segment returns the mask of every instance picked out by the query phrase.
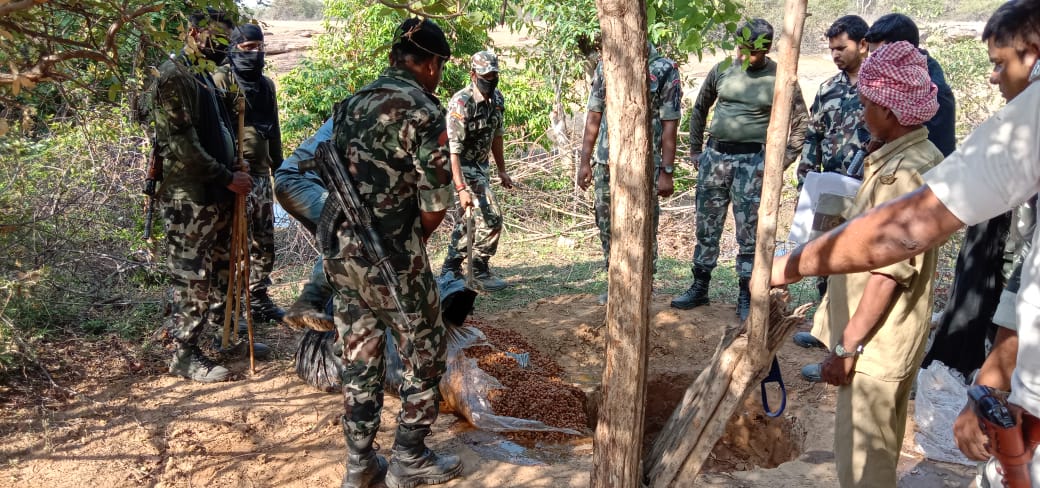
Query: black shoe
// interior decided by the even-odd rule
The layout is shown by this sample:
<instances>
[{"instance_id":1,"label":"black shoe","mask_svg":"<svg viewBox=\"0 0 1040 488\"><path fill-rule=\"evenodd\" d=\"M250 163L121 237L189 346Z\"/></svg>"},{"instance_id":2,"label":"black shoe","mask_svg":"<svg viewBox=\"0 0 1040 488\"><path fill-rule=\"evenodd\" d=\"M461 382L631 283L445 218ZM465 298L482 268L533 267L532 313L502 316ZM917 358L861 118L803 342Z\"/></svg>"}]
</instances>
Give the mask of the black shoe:
<instances>
[{"instance_id":1,"label":"black shoe","mask_svg":"<svg viewBox=\"0 0 1040 488\"><path fill-rule=\"evenodd\" d=\"M217 351L221 356L232 359L243 357L248 357L249 351L248 339L243 337L236 343L232 344L226 349L221 348L221 337L214 337L213 349ZM256 360L267 360L270 356L270 347L263 343L259 342L253 342L253 355Z\"/></svg>"},{"instance_id":2,"label":"black shoe","mask_svg":"<svg viewBox=\"0 0 1040 488\"><path fill-rule=\"evenodd\" d=\"M183 343L178 346L169 364L169 373L204 383L218 382L227 380L231 372L203 354L197 345Z\"/></svg>"},{"instance_id":3,"label":"black shoe","mask_svg":"<svg viewBox=\"0 0 1040 488\"><path fill-rule=\"evenodd\" d=\"M367 488L378 485L383 482L388 470L388 461L383 457L378 455L373 447L375 432L367 435L357 434L350 431L346 418L341 418L348 451L346 466L346 471L340 488Z\"/></svg>"},{"instance_id":4,"label":"black shoe","mask_svg":"<svg viewBox=\"0 0 1040 488\"><path fill-rule=\"evenodd\" d=\"M819 348L826 349L826 346L809 332L796 332L793 336L793 342L798 345L805 348Z\"/></svg>"},{"instance_id":5,"label":"black shoe","mask_svg":"<svg viewBox=\"0 0 1040 488\"><path fill-rule=\"evenodd\" d=\"M674 308L683 309L691 309L699 306L708 305L710 301L708 296L708 292L710 280L710 271L694 270L694 281L687 291L672 300L670 305Z\"/></svg>"},{"instance_id":6,"label":"black shoe","mask_svg":"<svg viewBox=\"0 0 1040 488\"><path fill-rule=\"evenodd\" d=\"M386 481L387 488L412 488L421 484L438 484L445 483L459 476L463 469L461 459L455 455L438 455L426 447L424 439L430 432L430 428L425 426L414 427L405 425L398 425Z\"/></svg>"},{"instance_id":7,"label":"black shoe","mask_svg":"<svg viewBox=\"0 0 1040 488\"><path fill-rule=\"evenodd\" d=\"M269 296L266 288L261 288L251 292L250 303L254 322L281 322L285 315L285 311L276 305Z\"/></svg>"}]
</instances>

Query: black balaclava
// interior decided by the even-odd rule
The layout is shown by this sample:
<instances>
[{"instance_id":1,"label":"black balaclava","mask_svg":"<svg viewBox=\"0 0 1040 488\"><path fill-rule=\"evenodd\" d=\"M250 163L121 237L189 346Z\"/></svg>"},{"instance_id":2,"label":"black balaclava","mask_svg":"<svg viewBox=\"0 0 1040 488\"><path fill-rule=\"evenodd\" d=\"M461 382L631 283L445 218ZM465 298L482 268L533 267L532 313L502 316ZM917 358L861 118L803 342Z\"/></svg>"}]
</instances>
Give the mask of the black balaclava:
<instances>
[{"instance_id":1,"label":"black balaclava","mask_svg":"<svg viewBox=\"0 0 1040 488\"><path fill-rule=\"evenodd\" d=\"M242 43L252 41L264 41L263 31L256 24L242 24L235 28L230 37L229 61L237 83L245 96L247 108L245 116L246 124L255 128L260 135L266 139L270 137L278 122L274 93L271 87L263 78L264 54L263 50L253 51L247 51L239 50L237 46Z\"/></svg>"}]
</instances>

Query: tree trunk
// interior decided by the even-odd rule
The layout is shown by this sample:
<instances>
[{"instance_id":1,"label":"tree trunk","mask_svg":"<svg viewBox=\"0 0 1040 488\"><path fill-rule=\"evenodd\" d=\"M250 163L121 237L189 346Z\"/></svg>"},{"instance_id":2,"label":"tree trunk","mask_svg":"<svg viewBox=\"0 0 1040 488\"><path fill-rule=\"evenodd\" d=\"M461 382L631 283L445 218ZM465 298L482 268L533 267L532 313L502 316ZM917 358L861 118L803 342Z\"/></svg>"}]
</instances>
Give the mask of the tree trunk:
<instances>
[{"instance_id":1,"label":"tree trunk","mask_svg":"<svg viewBox=\"0 0 1040 488\"><path fill-rule=\"evenodd\" d=\"M603 34L602 56L606 87L606 111L611 168L612 239L608 287L606 356L603 377L603 397L595 437L593 470L590 486L598 488L634 488L642 485L641 442L643 431L652 256L651 245L653 191L653 164L650 154L650 126L647 75L648 58L645 3L641 0L596 0Z\"/></svg>"},{"instance_id":2,"label":"tree trunk","mask_svg":"<svg viewBox=\"0 0 1040 488\"><path fill-rule=\"evenodd\" d=\"M772 356L804 315L805 306L790 317L784 317L782 300L769 293L770 275L775 248L776 223L782 182L783 164L789 132L799 51L807 0L787 0L785 5L784 28L779 43L779 60L770 121L767 136L762 196L759 212L755 263L751 283L752 307L746 324L747 336L738 336L731 331L723 339L710 367L703 371L689 388L655 443L646 466L647 479L652 487L666 487L680 483L684 486L692 484L736 409L754 384L765 376Z\"/></svg>"}]
</instances>

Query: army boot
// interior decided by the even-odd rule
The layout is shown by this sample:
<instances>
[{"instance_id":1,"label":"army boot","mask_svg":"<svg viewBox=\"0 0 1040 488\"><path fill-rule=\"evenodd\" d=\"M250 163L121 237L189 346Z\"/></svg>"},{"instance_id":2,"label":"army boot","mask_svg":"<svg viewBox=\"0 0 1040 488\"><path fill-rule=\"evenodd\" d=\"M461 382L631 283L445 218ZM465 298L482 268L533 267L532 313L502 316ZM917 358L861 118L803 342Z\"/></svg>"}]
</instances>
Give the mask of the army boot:
<instances>
[{"instance_id":1,"label":"army boot","mask_svg":"<svg viewBox=\"0 0 1040 488\"><path fill-rule=\"evenodd\" d=\"M460 457L454 455L440 456L428 449L425 444L424 439L430 432L430 428L426 426L408 426L403 424L398 426L387 475L385 480L388 488L412 488L421 484L440 484L452 480L461 474L463 468Z\"/></svg>"},{"instance_id":2,"label":"army boot","mask_svg":"<svg viewBox=\"0 0 1040 488\"><path fill-rule=\"evenodd\" d=\"M348 452L346 463L346 471L340 488L367 488L382 483L387 473L388 463L384 457L378 455L373 447L375 432L368 435L360 435L351 431L345 418L341 418Z\"/></svg>"},{"instance_id":3,"label":"army boot","mask_svg":"<svg viewBox=\"0 0 1040 488\"><path fill-rule=\"evenodd\" d=\"M441 274L440 276L445 276L450 273L454 274L455 277L464 278L462 271L462 266L463 258L456 258L446 257L442 265Z\"/></svg>"},{"instance_id":4,"label":"army boot","mask_svg":"<svg viewBox=\"0 0 1040 488\"><path fill-rule=\"evenodd\" d=\"M230 373L227 369L219 365L204 355L195 342L183 343L178 341L178 346L169 364L169 372L175 375L205 383L219 382L227 379Z\"/></svg>"},{"instance_id":5,"label":"army boot","mask_svg":"<svg viewBox=\"0 0 1040 488\"><path fill-rule=\"evenodd\" d=\"M739 292L736 310L737 314L741 321L746 320L749 314L751 305L750 282L750 278L739 278Z\"/></svg>"},{"instance_id":6,"label":"army boot","mask_svg":"<svg viewBox=\"0 0 1040 488\"><path fill-rule=\"evenodd\" d=\"M672 300L670 305L674 308L683 309L691 309L700 306L706 305L710 303L708 293L711 274L711 270L694 269L694 281L687 291Z\"/></svg>"},{"instance_id":7,"label":"army boot","mask_svg":"<svg viewBox=\"0 0 1040 488\"><path fill-rule=\"evenodd\" d=\"M271 281L267 279L264 285L255 289L250 292L250 302L254 321L259 322L280 322L285 315L285 311L276 305L269 296L267 286Z\"/></svg>"},{"instance_id":8,"label":"army boot","mask_svg":"<svg viewBox=\"0 0 1040 488\"><path fill-rule=\"evenodd\" d=\"M289 308L281 322L295 329L311 329L321 332L335 330L335 325L332 317L325 308L331 297L331 290L327 290L315 282L313 275L312 280L307 282L296 301Z\"/></svg>"},{"instance_id":9,"label":"army boot","mask_svg":"<svg viewBox=\"0 0 1040 488\"><path fill-rule=\"evenodd\" d=\"M474 279L479 283L480 287L489 292L498 291L508 287L507 282L496 276L491 272L488 263L474 262Z\"/></svg>"}]
</instances>

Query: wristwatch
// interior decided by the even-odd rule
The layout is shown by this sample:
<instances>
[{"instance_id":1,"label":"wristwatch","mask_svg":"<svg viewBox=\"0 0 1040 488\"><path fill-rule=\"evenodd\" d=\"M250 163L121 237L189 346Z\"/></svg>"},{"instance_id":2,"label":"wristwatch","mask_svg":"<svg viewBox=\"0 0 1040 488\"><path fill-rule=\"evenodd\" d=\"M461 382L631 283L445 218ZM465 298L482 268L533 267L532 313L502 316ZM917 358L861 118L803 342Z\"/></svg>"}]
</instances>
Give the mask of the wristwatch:
<instances>
[{"instance_id":1,"label":"wristwatch","mask_svg":"<svg viewBox=\"0 0 1040 488\"><path fill-rule=\"evenodd\" d=\"M844 346L840 341L834 348L834 354L841 358L845 358L854 357L862 354L864 348L862 344L857 345L854 351L847 351Z\"/></svg>"},{"instance_id":2,"label":"wristwatch","mask_svg":"<svg viewBox=\"0 0 1040 488\"><path fill-rule=\"evenodd\" d=\"M662 166L661 168L664 173L670 175L672 175L674 171L674 166Z\"/></svg>"}]
</instances>

